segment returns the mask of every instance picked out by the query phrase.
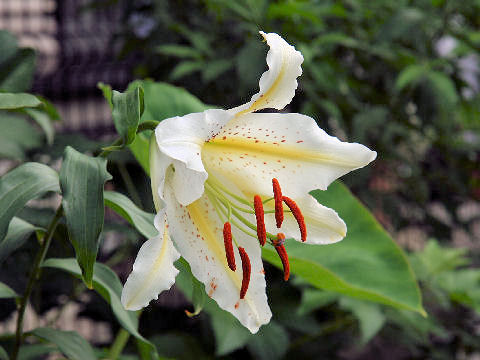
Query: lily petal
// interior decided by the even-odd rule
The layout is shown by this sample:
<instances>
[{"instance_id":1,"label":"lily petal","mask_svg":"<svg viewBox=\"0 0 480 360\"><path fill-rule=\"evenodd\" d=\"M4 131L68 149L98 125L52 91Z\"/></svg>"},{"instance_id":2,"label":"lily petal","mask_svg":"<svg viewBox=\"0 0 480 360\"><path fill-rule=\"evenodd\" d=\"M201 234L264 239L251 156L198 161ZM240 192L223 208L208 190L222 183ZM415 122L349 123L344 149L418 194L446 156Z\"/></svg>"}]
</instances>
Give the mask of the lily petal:
<instances>
[{"instance_id":1,"label":"lily petal","mask_svg":"<svg viewBox=\"0 0 480 360\"><path fill-rule=\"evenodd\" d=\"M160 153L170 158L170 162L164 162L161 166L160 173L158 174L159 178L164 178L167 167L165 164L172 164L175 169L173 184L174 191L178 201L183 205L187 205L200 197L204 191L203 184L208 176L201 161L201 153L204 142L215 136L226 123L232 118L232 114L224 110L216 109L211 109L200 113L194 113L179 117L170 118L162 121L157 127L155 131L156 143ZM161 158L151 145L151 155ZM156 162L155 158L151 159L150 163ZM160 180L159 185L163 184Z\"/></svg>"},{"instance_id":2,"label":"lily petal","mask_svg":"<svg viewBox=\"0 0 480 360\"><path fill-rule=\"evenodd\" d=\"M361 168L375 159L377 153L360 144L343 142L327 134L319 128L313 119L304 115L292 113L285 114L277 113L252 113L243 115L230 121L215 138L206 143L203 148L202 158L207 170L221 173L245 193L271 196L272 190L271 179L277 178L284 194L295 199L300 198L313 189L326 189L329 184L339 177L355 169Z\"/></svg>"},{"instance_id":3,"label":"lily petal","mask_svg":"<svg viewBox=\"0 0 480 360\"><path fill-rule=\"evenodd\" d=\"M159 235L146 241L141 247L133 266L133 270L129 276L124 286L121 296L121 301L126 310L138 310L148 305L150 301L157 298L159 293L170 288L172 286L179 271L175 268L173 264L180 256L174 247L168 233L165 212L157 214L155 221L156 228L161 230Z\"/></svg>"},{"instance_id":4,"label":"lily petal","mask_svg":"<svg viewBox=\"0 0 480 360\"><path fill-rule=\"evenodd\" d=\"M255 239L245 239L246 234L233 232L240 246L244 247L249 256L251 263L251 275L249 288L244 299L240 299L240 290L243 276L242 267L238 265L235 272L231 271L227 263L222 235L223 226L207 195L203 195L200 199L185 207L177 203L167 188L165 192L165 199L171 234L178 250L185 259L189 262L193 275L204 284L207 294L215 300L221 308L231 313L246 327L253 333L257 332L260 326L269 322L271 314L266 295L266 286L260 249ZM237 249L234 249L236 263L242 264Z\"/></svg>"},{"instance_id":5,"label":"lily petal","mask_svg":"<svg viewBox=\"0 0 480 360\"><path fill-rule=\"evenodd\" d=\"M295 200L298 206L301 210L305 221L307 232L307 238L306 243L311 244L331 244L340 241L346 236L347 228L344 222L333 209L324 206L319 203L312 196L307 194L306 196ZM287 238L293 238L300 242L300 231L297 222L291 213L285 213L285 217L281 230L285 234ZM270 217L265 219L269 228L274 228L275 224L275 220ZM269 208L274 208L268 202Z\"/></svg>"},{"instance_id":6,"label":"lily petal","mask_svg":"<svg viewBox=\"0 0 480 360\"><path fill-rule=\"evenodd\" d=\"M267 64L270 69L263 73L259 82L260 91L256 94L252 96L251 101L243 105L230 110L233 113L239 115L255 111L266 108L272 108L280 110L290 103L295 94L295 91L298 85L296 78L302 74L301 64L303 64L303 55L276 33L266 33L259 31L271 49L267 54Z\"/></svg>"}]
</instances>

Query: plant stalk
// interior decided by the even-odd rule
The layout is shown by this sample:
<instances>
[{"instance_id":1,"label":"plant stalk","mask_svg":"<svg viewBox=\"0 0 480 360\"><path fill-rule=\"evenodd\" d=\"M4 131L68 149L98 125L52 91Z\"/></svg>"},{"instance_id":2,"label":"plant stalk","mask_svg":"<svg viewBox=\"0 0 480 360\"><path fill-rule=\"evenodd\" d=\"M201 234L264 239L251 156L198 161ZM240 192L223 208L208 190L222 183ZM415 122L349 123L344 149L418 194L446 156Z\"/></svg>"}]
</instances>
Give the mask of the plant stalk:
<instances>
[{"instance_id":1,"label":"plant stalk","mask_svg":"<svg viewBox=\"0 0 480 360\"><path fill-rule=\"evenodd\" d=\"M44 236L42 239L40 247L35 258L34 264L24 293L20 299L15 338L15 345L11 359L16 360L17 358L20 347L23 341L23 321L26 308L35 284L39 278L42 264L50 245L55 230L63 214L63 210L62 206L59 206L54 217L50 223Z\"/></svg>"}]
</instances>

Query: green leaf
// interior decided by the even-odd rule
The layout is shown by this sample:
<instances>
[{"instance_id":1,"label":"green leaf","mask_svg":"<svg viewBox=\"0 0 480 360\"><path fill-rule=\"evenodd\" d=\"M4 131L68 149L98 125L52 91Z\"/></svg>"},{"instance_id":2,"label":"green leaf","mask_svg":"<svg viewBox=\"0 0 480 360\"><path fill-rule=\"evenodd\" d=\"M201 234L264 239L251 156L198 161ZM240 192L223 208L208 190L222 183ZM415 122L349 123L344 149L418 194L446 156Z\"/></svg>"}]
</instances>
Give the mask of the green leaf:
<instances>
[{"instance_id":1,"label":"green leaf","mask_svg":"<svg viewBox=\"0 0 480 360\"><path fill-rule=\"evenodd\" d=\"M39 344L25 345L25 344L20 347L18 356L18 360L37 360L44 357L41 355L46 355L56 350L55 346L51 344Z\"/></svg>"},{"instance_id":2,"label":"green leaf","mask_svg":"<svg viewBox=\"0 0 480 360\"><path fill-rule=\"evenodd\" d=\"M193 290L192 295L192 302L194 311L193 312L185 311L187 315L187 316L192 317L197 316L202 311L205 304L206 296L205 288L203 284L194 278L192 276L192 286Z\"/></svg>"},{"instance_id":3,"label":"green leaf","mask_svg":"<svg viewBox=\"0 0 480 360\"><path fill-rule=\"evenodd\" d=\"M0 243L0 264L14 251L23 245L28 238L32 232L42 230L42 229L31 224L17 217L13 217L8 227L8 231L6 237Z\"/></svg>"},{"instance_id":4,"label":"green leaf","mask_svg":"<svg viewBox=\"0 0 480 360\"><path fill-rule=\"evenodd\" d=\"M33 77L35 69L35 53L33 49L24 48L17 51L14 56L11 57L1 64L0 71L0 89L9 92L23 92L30 89L33 81Z\"/></svg>"},{"instance_id":5,"label":"green leaf","mask_svg":"<svg viewBox=\"0 0 480 360\"><path fill-rule=\"evenodd\" d=\"M156 82L149 80L138 80L129 84L128 91L140 86L144 89L145 110L142 116L142 121L154 120L159 121L172 117L178 116L182 116L189 113L205 111L209 107L201 102L200 100L183 89L166 83ZM149 162L149 139L151 132L146 132L137 135L134 142L130 145L130 149L139 162L148 174Z\"/></svg>"},{"instance_id":6,"label":"green leaf","mask_svg":"<svg viewBox=\"0 0 480 360\"><path fill-rule=\"evenodd\" d=\"M447 76L443 73L436 71L429 71L427 77L430 83L437 96L437 102L440 104L446 104L450 106L455 105L458 101L458 94L454 82Z\"/></svg>"},{"instance_id":7,"label":"green leaf","mask_svg":"<svg viewBox=\"0 0 480 360\"><path fill-rule=\"evenodd\" d=\"M334 302L338 299L339 295L336 293L329 291L325 291L317 289L305 289L302 294L302 298L301 303L297 310L299 315L304 315L309 313L319 308L330 304Z\"/></svg>"},{"instance_id":8,"label":"green leaf","mask_svg":"<svg viewBox=\"0 0 480 360\"><path fill-rule=\"evenodd\" d=\"M139 334L138 330L138 320L135 312L126 311L123 307L120 300L122 289L122 284L114 272L104 264L96 263L94 267L93 280L93 287L109 304L115 316L123 328L149 348L150 354L150 358L155 359L158 357L154 346ZM81 277L81 271L74 258L62 259L55 259L51 258L46 260L41 266L48 267L64 270L77 277Z\"/></svg>"},{"instance_id":9,"label":"green leaf","mask_svg":"<svg viewBox=\"0 0 480 360\"><path fill-rule=\"evenodd\" d=\"M51 119L47 113L43 111L40 111L36 109L24 109L24 112L34 119L44 132L46 137L47 143L51 146L53 143L55 131Z\"/></svg>"},{"instance_id":10,"label":"green leaf","mask_svg":"<svg viewBox=\"0 0 480 360\"><path fill-rule=\"evenodd\" d=\"M247 344L247 347L255 359L267 360L274 359L282 359L287 352L289 344L289 340L287 332L278 324L274 321L271 321L270 323L261 327L258 333L249 340Z\"/></svg>"},{"instance_id":11,"label":"green leaf","mask_svg":"<svg viewBox=\"0 0 480 360\"><path fill-rule=\"evenodd\" d=\"M82 270L83 280L88 287L92 288L93 269L97 254L99 242L99 236L102 230L104 221L104 204L103 191L104 183L112 177L106 170L107 159L99 158L93 158L80 153L68 146L65 150L63 162L60 174L60 183L63 195L62 204L64 209L69 238L75 249L77 260Z\"/></svg>"},{"instance_id":12,"label":"green leaf","mask_svg":"<svg viewBox=\"0 0 480 360\"><path fill-rule=\"evenodd\" d=\"M14 56L18 49L17 42L16 38L9 32L5 30L0 30L0 43L2 47L2 51L0 53L0 65L11 57Z\"/></svg>"},{"instance_id":13,"label":"green leaf","mask_svg":"<svg viewBox=\"0 0 480 360\"><path fill-rule=\"evenodd\" d=\"M201 58L202 56L201 52L194 48L188 46L172 44L165 44L167 45L162 45L155 47L155 51L161 54L169 56L173 56L181 58Z\"/></svg>"},{"instance_id":14,"label":"green leaf","mask_svg":"<svg viewBox=\"0 0 480 360\"><path fill-rule=\"evenodd\" d=\"M229 60L223 59L219 59L221 60L210 61L203 66L202 75L202 80L206 83L214 80L222 74L234 66L233 62Z\"/></svg>"},{"instance_id":15,"label":"green leaf","mask_svg":"<svg viewBox=\"0 0 480 360\"><path fill-rule=\"evenodd\" d=\"M0 178L0 204L3 204L0 208L0 240L3 240L7 232L8 227L11 220L19 210L23 208L28 201L39 197L50 191L60 192L58 174L54 170L47 166L39 163L25 163L12 170Z\"/></svg>"},{"instance_id":16,"label":"green leaf","mask_svg":"<svg viewBox=\"0 0 480 360\"><path fill-rule=\"evenodd\" d=\"M0 283L0 299L7 298L14 298L18 297L18 296L15 291L5 284L1 282Z\"/></svg>"},{"instance_id":17,"label":"green leaf","mask_svg":"<svg viewBox=\"0 0 480 360\"><path fill-rule=\"evenodd\" d=\"M112 93L112 115L116 130L123 139L124 143L123 146L131 144L135 138L139 122L144 110L144 93L142 87L138 87L123 93L114 90Z\"/></svg>"},{"instance_id":18,"label":"green leaf","mask_svg":"<svg viewBox=\"0 0 480 360\"><path fill-rule=\"evenodd\" d=\"M113 110L112 95L113 95L111 86L102 82L98 82L97 86L102 92L105 98L109 104L111 109Z\"/></svg>"},{"instance_id":19,"label":"green leaf","mask_svg":"<svg viewBox=\"0 0 480 360\"><path fill-rule=\"evenodd\" d=\"M134 154L135 157L146 173L149 175L149 142L150 144L149 136L151 136L152 131L148 131L148 135L144 132L137 135L134 140L129 146L130 151Z\"/></svg>"},{"instance_id":20,"label":"green leaf","mask_svg":"<svg viewBox=\"0 0 480 360\"><path fill-rule=\"evenodd\" d=\"M421 302L421 294L409 263L403 252L369 212L350 192L344 185L339 182L332 183L327 191L315 191L311 193L320 203L337 211L340 217L346 222L348 230L346 238L341 242L327 246L309 245L290 240L286 246L289 256L291 272L299 276L316 287L367 300L378 302L400 308L408 309L425 315ZM264 248L263 253L264 258L278 267L283 268L275 251Z\"/></svg>"},{"instance_id":21,"label":"green leaf","mask_svg":"<svg viewBox=\"0 0 480 360\"><path fill-rule=\"evenodd\" d=\"M148 239L158 235L158 232L154 226L153 223L155 215L144 211L137 207L129 198L122 194L111 191L105 191L104 196L105 204L124 218L131 224L144 236Z\"/></svg>"},{"instance_id":22,"label":"green leaf","mask_svg":"<svg viewBox=\"0 0 480 360\"><path fill-rule=\"evenodd\" d=\"M205 65L203 62L199 61L183 61L177 65L172 71L170 75L170 79L172 80L176 80L186 76L203 69Z\"/></svg>"},{"instance_id":23,"label":"green leaf","mask_svg":"<svg viewBox=\"0 0 480 360\"><path fill-rule=\"evenodd\" d=\"M40 338L55 344L64 355L70 359L75 360L96 360L96 357L92 348L89 343L76 332L59 330L45 327L46 328L37 328L31 331L32 334Z\"/></svg>"},{"instance_id":24,"label":"green leaf","mask_svg":"<svg viewBox=\"0 0 480 360\"><path fill-rule=\"evenodd\" d=\"M359 321L361 336L361 343L364 344L368 343L381 329L385 323L386 319L378 304L371 303L360 300L347 297L342 297L339 303L341 308L352 312Z\"/></svg>"},{"instance_id":25,"label":"green leaf","mask_svg":"<svg viewBox=\"0 0 480 360\"><path fill-rule=\"evenodd\" d=\"M0 111L0 127L2 130L0 133L0 156L21 160L24 159L26 151L39 147L43 144L41 135L24 117L5 111Z\"/></svg>"},{"instance_id":26,"label":"green leaf","mask_svg":"<svg viewBox=\"0 0 480 360\"><path fill-rule=\"evenodd\" d=\"M414 65L410 65L403 69L398 76L396 80L395 87L396 91L400 91L408 86L413 86L422 80L429 70L423 65L419 65L415 64Z\"/></svg>"},{"instance_id":27,"label":"green leaf","mask_svg":"<svg viewBox=\"0 0 480 360\"><path fill-rule=\"evenodd\" d=\"M26 107L37 107L43 103L35 96L30 94L24 93L0 93L0 109L7 110L18 109Z\"/></svg>"},{"instance_id":28,"label":"green leaf","mask_svg":"<svg viewBox=\"0 0 480 360\"><path fill-rule=\"evenodd\" d=\"M8 354L7 353L4 349L4 348L0 346L0 360L9 360Z\"/></svg>"}]
</instances>

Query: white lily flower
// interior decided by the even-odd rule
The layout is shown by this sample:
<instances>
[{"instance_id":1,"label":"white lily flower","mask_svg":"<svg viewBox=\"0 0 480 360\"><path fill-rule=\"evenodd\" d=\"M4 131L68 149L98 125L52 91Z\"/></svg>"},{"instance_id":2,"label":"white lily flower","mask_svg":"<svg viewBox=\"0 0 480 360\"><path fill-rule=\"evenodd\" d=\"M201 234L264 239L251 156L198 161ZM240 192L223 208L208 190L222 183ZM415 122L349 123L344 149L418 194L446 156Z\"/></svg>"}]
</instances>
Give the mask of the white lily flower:
<instances>
[{"instance_id":1,"label":"white lily flower","mask_svg":"<svg viewBox=\"0 0 480 360\"><path fill-rule=\"evenodd\" d=\"M157 211L155 223L160 235L143 243L122 293L122 303L126 309L137 310L144 307L162 291L170 288L178 271L172 264L181 255L189 262L193 275L204 284L207 294L215 300L221 308L230 312L254 334L260 326L269 322L271 314L267 299L265 278L258 237L262 246L267 242L275 247L284 265L285 279L289 276L288 258L283 242L285 236L313 244L332 244L346 236L346 226L334 210L324 207L308 194L310 190L319 189L325 190L331 182L350 171L363 167L375 159L377 153L360 144L343 142L325 133L311 117L294 113L254 113L265 108L282 109L291 102L297 87L297 77L301 75L302 55L277 34L260 32L270 47L267 57L268 70L260 78L260 90L248 103L230 110L217 109L166 119L159 124L151 141L150 164L153 197Z\"/></svg>"}]
</instances>

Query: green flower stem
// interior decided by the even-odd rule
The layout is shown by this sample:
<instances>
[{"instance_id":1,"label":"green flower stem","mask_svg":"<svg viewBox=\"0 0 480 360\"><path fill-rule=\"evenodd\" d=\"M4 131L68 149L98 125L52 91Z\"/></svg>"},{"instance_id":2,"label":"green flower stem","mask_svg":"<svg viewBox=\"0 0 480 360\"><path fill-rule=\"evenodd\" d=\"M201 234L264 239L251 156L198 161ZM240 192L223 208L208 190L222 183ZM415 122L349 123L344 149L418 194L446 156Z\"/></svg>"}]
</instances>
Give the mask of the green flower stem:
<instances>
[{"instance_id":1,"label":"green flower stem","mask_svg":"<svg viewBox=\"0 0 480 360\"><path fill-rule=\"evenodd\" d=\"M16 360L17 358L20 347L23 341L23 321L26 308L34 286L40 276L41 266L51 243L52 237L59 222L63 215L63 209L61 205L57 210L54 217L49 225L45 234L41 241L41 244L36 256L28 282L24 293L19 302L19 306L18 315L15 338L15 345L11 359Z\"/></svg>"},{"instance_id":2,"label":"green flower stem","mask_svg":"<svg viewBox=\"0 0 480 360\"><path fill-rule=\"evenodd\" d=\"M124 143L124 139L122 138L118 138L110 145L106 148L100 153L97 155L100 157L107 157L110 153L120 149L114 149L117 147L121 147ZM149 130L153 130L158 126L159 122L151 120L152 121L145 121L139 124L137 130L137 134L141 132Z\"/></svg>"},{"instance_id":3,"label":"green flower stem","mask_svg":"<svg viewBox=\"0 0 480 360\"><path fill-rule=\"evenodd\" d=\"M112 345L110 348L107 359L111 360L115 360L120 356L130 337L130 334L125 329L121 328L118 332Z\"/></svg>"}]
</instances>

